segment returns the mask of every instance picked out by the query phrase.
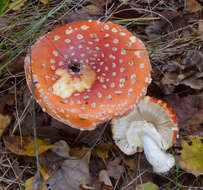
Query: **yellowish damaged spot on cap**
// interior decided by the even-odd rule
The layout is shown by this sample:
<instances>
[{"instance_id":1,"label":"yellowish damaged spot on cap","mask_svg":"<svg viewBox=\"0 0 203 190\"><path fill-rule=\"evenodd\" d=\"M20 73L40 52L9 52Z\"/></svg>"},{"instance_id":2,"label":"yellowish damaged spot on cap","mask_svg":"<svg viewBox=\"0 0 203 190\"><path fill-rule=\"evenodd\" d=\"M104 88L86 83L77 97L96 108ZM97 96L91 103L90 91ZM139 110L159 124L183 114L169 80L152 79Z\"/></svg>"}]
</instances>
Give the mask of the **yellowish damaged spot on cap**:
<instances>
[{"instance_id":1,"label":"yellowish damaged spot on cap","mask_svg":"<svg viewBox=\"0 0 203 190\"><path fill-rule=\"evenodd\" d=\"M61 97L62 98L68 98L75 92L82 92L88 89L90 89L93 84L96 80L96 72L93 70L88 66L84 66L82 70L81 71L80 77L72 77L66 70L62 69L57 69L55 73L55 74L60 76L61 77L53 86L53 93L56 95Z\"/></svg>"}]
</instances>

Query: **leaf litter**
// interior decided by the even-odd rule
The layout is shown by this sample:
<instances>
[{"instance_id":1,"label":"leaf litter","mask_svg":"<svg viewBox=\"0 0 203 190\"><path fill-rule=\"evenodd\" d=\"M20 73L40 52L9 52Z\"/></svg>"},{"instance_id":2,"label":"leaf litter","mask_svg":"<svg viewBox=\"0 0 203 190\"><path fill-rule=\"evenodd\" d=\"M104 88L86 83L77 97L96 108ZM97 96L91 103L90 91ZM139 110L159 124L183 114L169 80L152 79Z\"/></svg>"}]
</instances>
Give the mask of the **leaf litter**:
<instances>
[{"instance_id":1,"label":"leaf litter","mask_svg":"<svg viewBox=\"0 0 203 190\"><path fill-rule=\"evenodd\" d=\"M189 0L184 4L184 2L171 0L166 2L150 1L105 1L97 0L88 2L72 1L67 3L65 7L45 24L50 29L57 19L59 25L83 19L104 19L118 22L124 18L129 19L159 17L159 20L138 22L130 21L122 24L143 40L147 46L152 64L152 83L148 89L148 94L166 100L177 114L180 132L174 148L168 150L183 162L178 164L178 168L171 173L160 176L153 174L143 154L139 153L130 157L125 157L115 146L112 142L110 128L109 126L95 147L98 137L102 133L103 125L99 126L95 131L83 132L70 128L51 118L36 105L36 117L38 137L42 139L45 144L39 143L42 148L39 155L40 159L40 180L35 173L36 169L27 169L21 181L17 178L17 184L13 178L15 169L4 167L16 156L9 152L9 148L13 153L23 155L16 158L21 167L26 163L32 168L35 157L29 158L25 155L34 156L33 132L31 126L32 121L31 108L25 109L30 100L30 95L24 83L14 91L12 87L15 81L23 80L22 72L24 52L11 63L0 78L0 89L3 93L0 104L0 133L5 141L6 147L1 143L2 160L1 171L8 172L0 175L5 176L2 181L4 187L11 187L11 189L22 189L19 184L24 181L27 189L35 189L34 184L41 184L41 188L62 189L90 189L103 190L121 189L130 190L148 188L148 185L152 188L168 189L191 187L197 188L202 187L201 176L194 178L203 172L199 168L202 161L195 162L199 157L200 141L203 135L202 126L203 121L202 76L203 67L202 63L203 47L201 1ZM2 34L0 40L8 39L27 25L26 21L20 24L19 20L26 17L26 7L30 8L28 13L38 10L36 19L47 13L49 9L56 5L58 1L41 1L39 9L36 8L36 4L29 5L27 1L18 0L19 5L5 15L0 20ZM23 38L18 37L14 42L12 37L10 43L0 46L0 52L6 53L5 49L15 45ZM18 122L12 120L17 120L14 99L10 102L8 94L14 94L17 99L17 110L21 117ZM0 59L0 65L3 65L7 57L3 55ZM192 145L188 144L189 134L196 137L191 139ZM191 161L195 163L193 167L189 166ZM180 174L183 178L178 177L177 170ZM27 142L24 136L29 136ZM190 154L195 156L193 158L189 157ZM12 137L13 132L17 137ZM190 180L192 174L194 180ZM22 143L24 138L26 143ZM15 32L11 33L13 28ZM14 126L15 130L11 132Z\"/></svg>"},{"instance_id":2,"label":"leaf litter","mask_svg":"<svg viewBox=\"0 0 203 190\"><path fill-rule=\"evenodd\" d=\"M67 188L71 190L77 190L79 189L81 185L89 184L91 179L89 172L89 168L88 163L84 160L69 156L69 148L65 141L60 141L55 144L55 146L51 151L51 152L41 156L40 159L40 163L42 166L47 172L51 177L46 181L46 183L51 189L55 189L66 190ZM50 162L47 161L49 154L52 154L52 168L50 170ZM54 159L58 161L54 163ZM61 160L60 163L57 162Z\"/></svg>"}]
</instances>

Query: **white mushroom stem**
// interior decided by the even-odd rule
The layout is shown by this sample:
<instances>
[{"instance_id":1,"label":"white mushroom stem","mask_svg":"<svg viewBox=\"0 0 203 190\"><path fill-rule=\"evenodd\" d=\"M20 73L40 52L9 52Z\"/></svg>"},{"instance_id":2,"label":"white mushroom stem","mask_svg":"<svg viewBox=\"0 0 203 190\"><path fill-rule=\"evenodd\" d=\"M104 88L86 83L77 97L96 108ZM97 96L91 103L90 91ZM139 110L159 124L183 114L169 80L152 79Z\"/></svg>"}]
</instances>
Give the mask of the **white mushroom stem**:
<instances>
[{"instance_id":1,"label":"white mushroom stem","mask_svg":"<svg viewBox=\"0 0 203 190\"><path fill-rule=\"evenodd\" d=\"M175 163L174 159L172 155L166 153L165 150L169 148L170 147L167 147L165 142L161 135L152 123L145 121L135 121L131 122L127 131L126 134L128 146L128 152L133 153L133 151L136 152L137 147L142 147L144 150L146 157L149 162L153 167L154 171L158 173L163 173L168 171L173 167ZM122 150L126 147L122 148Z\"/></svg>"},{"instance_id":2,"label":"white mushroom stem","mask_svg":"<svg viewBox=\"0 0 203 190\"><path fill-rule=\"evenodd\" d=\"M144 151L145 154L148 161L153 167L154 172L159 173L163 173L168 171L174 166L175 162L175 161L172 155L168 154L162 150L160 148L156 143L150 136L145 133L143 133L141 138L142 140L142 144Z\"/></svg>"}]
</instances>

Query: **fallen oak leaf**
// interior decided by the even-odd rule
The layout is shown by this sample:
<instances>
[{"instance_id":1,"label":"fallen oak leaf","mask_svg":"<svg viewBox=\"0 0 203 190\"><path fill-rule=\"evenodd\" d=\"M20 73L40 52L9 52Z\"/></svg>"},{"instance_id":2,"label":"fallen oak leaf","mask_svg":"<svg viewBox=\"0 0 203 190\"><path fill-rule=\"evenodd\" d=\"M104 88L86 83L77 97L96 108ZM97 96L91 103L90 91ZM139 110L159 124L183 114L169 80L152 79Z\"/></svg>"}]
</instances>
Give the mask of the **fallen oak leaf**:
<instances>
[{"instance_id":1,"label":"fallen oak leaf","mask_svg":"<svg viewBox=\"0 0 203 190\"><path fill-rule=\"evenodd\" d=\"M34 158L35 154L35 144L34 137L30 136L26 137L14 136L11 136L4 138L4 142L7 149L8 149L13 153L18 154L16 155L33 156ZM40 139L37 139L38 149L38 153L39 155L45 152L54 146L54 145L49 144L46 142Z\"/></svg>"},{"instance_id":2,"label":"fallen oak leaf","mask_svg":"<svg viewBox=\"0 0 203 190\"><path fill-rule=\"evenodd\" d=\"M65 141L60 141L54 144L56 145L49 151L39 156L40 163L42 166L48 173L51 177L46 181L46 185L47 183L51 189L70 190L78 190L78 189L86 184L89 184L90 180L89 167L86 161L82 160L73 157L67 156L69 157L60 156L64 154L63 153L63 152L67 152L66 154L69 155L69 152L66 151L70 149ZM52 168L54 164L56 167ZM51 156L51 161L50 159Z\"/></svg>"},{"instance_id":3,"label":"fallen oak leaf","mask_svg":"<svg viewBox=\"0 0 203 190\"><path fill-rule=\"evenodd\" d=\"M11 116L9 115L4 115L0 114L0 139L2 135L5 130L9 125L11 121Z\"/></svg>"},{"instance_id":4,"label":"fallen oak leaf","mask_svg":"<svg viewBox=\"0 0 203 190\"><path fill-rule=\"evenodd\" d=\"M192 173L196 176L203 174L203 137L199 137L191 136L189 137L192 143L192 145L189 145L186 141L182 141L182 145L183 149L181 151L181 157L180 155L179 163L180 167Z\"/></svg>"}]
</instances>

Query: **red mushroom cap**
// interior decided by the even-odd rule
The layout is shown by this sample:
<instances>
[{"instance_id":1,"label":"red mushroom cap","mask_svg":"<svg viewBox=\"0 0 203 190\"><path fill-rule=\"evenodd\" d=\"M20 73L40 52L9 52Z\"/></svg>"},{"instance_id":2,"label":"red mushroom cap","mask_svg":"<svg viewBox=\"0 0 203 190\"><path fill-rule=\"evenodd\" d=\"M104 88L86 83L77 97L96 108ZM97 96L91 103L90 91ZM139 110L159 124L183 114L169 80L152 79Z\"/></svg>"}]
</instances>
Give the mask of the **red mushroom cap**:
<instances>
[{"instance_id":1,"label":"red mushroom cap","mask_svg":"<svg viewBox=\"0 0 203 190\"><path fill-rule=\"evenodd\" d=\"M96 124L103 122L111 118L118 117L128 113L136 106L142 96L145 95L147 87L151 80L150 73L150 64L147 52L145 47L141 40L132 35L128 30L116 24L110 22L104 23L97 21L82 21L73 23L57 28L39 39L32 47L31 51L33 76L35 87L35 97L43 109L54 118L71 126L77 128L90 130L95 128ZM25 69L27 82L30 90L31 88L29 54L25 60Z\"/></svg>"}]
</instances>

